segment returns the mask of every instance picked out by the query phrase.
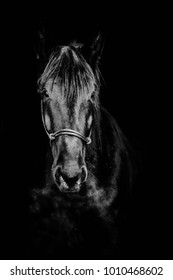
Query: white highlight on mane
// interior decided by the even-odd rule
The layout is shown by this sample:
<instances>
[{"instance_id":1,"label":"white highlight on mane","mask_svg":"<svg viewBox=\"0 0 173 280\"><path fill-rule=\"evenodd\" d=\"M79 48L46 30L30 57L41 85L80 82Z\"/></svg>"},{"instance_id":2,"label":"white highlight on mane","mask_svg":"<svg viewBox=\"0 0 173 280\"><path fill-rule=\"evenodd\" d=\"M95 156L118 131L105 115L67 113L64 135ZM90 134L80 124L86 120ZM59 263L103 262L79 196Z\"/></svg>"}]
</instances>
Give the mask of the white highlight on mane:
<instances>
[{"instance_id":1,"label":"white highlight on mane","mask_svg":"<svg viewBox=\"0 0 173 280\"><path fill-rule=\"evenodd\" d=\"M62 46L61 53L62 54L63 52L67 52L69 48L69 46L64 46L63 48Z\"/></svg>"},{"instance_id":2,"label":"white highlight on mane","mask_svg":"<svg viewBox=\"0 0 173 280\"><path fill-rule=\"evenodd\" d=\"M77 56L73 50L72 52L73 56L76 62L80 61L79 60Z\"/></svg>"}]
</instances>

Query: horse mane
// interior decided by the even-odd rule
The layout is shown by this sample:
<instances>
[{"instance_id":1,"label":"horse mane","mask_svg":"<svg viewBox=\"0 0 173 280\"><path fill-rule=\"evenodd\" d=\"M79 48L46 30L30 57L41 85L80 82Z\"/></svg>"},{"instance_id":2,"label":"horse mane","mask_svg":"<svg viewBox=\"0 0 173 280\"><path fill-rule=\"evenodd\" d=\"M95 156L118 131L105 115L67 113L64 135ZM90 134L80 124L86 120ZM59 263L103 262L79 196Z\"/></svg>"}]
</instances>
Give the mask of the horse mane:
<instances>
[{"instance_id":1,"label":"horse mane","mask_svg":"<svg viewBox=\"0 0 173 280\"><path fill-rule=\"evenodd\" d=\"M52 79L52 87L55 82L60 86L62 91L64 94L67 101L73 102L79 95L84 93L87 94L89 87L93 84L95 88L95 102L98 103L98 94L100 86L98 77L99 75L99 71L96 67L95 74L90 66L81 54L79 50L79 46L75 42L67 46L57 46L52 52L49 59L47 64L43 72L38 80L38 85L40 93L49 79Z\"/></svg>"},{"instance_id":2,"label":"horse mane","mask_svg":"<svg viewBox=\"0 0 173 280\"><path fill-rule=\"evenodd\" d=\"M102 137L103 144L105 148L104 150L107 160L110 164L110 166L113 159L113 154L107 149L115 145L117 154L118 150L121 155L121 160L123 160L123 164L126 164L126 167L128 171L128 176L126 175L128 177L129 183L129 191L131 188L135 177L136 169L135 163L136 161L134 153L135 155L135 153L133 149L128 140L120 128L117 122L116 121L108 111L107 111L102 105L100 109L101 113L101 125L105 127L106 127L106 132ZM108 148L106 143L109 142ZM102 126L102 130L104 131L104 129Z\"/></svg>"}]
</instances>

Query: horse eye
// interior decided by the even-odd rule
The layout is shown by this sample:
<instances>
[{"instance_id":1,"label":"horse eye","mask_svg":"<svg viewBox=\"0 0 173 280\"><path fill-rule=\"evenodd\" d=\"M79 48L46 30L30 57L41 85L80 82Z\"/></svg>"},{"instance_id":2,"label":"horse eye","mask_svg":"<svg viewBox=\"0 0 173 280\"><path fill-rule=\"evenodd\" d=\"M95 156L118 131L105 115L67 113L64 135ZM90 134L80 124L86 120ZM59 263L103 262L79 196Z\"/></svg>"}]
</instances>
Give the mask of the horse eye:
<instances>
[{"instance_id":1,"label":"horse eye","mask_svg":"<svg viewBox=\"0 0 173 280\"><path fill-rule=\"evenodd\" d=\"M90 101L94 101L95 99L95 93L94 91L91 95L90 99L92 100Z\"/></svg>"},{"instance_id":2,"label":"horse eye","mask_svg":"<svg viewBox=\"0 0 173 280\"><path fill-rule=\"evenodd\" d=\"M41 96L47 98L49 97L49 95L46 89L45 89L41 91Z\"/></svg>"}]
</instances>

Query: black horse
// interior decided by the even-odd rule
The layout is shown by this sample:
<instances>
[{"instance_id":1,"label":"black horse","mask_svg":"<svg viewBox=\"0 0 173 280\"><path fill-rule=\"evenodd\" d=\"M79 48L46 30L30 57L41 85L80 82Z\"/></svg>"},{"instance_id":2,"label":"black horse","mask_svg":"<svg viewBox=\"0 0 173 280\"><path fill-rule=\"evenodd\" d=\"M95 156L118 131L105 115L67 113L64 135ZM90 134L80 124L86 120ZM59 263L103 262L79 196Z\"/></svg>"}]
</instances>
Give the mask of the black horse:
<instances>
[{"instance_id":1,"label":"black horse","mask_svg":"<svg viewBox=\"0 0 173 280\"><path fill-rule=\"evenodd\" d=\"M83 56L83 46L74 42L66 46L57 46L52 52L38 80L38 88L41 98L41 110L43 125L50 141L50 146L46 158L45 182L42 187L32 191L33 201L31 208L32 218L32 227L31 231L32 241L30 256L34 258L59 259L107 259L116 257L121 239L120 226L127 213L133 177L133 166L128 142L114 119L102 105L99 100L100 84L100 74L98 66L103 47L101 37L99 33L90 49L88 58Z\"/></svg>"}]
</instances>

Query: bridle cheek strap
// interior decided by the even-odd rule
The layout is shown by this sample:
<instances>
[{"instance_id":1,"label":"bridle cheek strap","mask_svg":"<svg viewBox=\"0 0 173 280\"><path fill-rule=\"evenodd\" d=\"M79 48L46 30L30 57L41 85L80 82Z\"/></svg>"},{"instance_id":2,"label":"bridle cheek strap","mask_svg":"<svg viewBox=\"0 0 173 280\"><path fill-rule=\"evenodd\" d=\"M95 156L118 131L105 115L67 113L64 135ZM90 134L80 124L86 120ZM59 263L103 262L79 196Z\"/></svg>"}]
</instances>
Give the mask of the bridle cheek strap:
<instances>
[{"instance_id":1,"label":"bridle cheek strap","mask_svg":"<svg viewBox=\"0 0 173 280\"><path fill-rule=\"evenodd\" d=\"M86 144L90 144L92 142L91 137L91 130L90 133L89 137L86 137L81 134L78 132L74 130L68 129L62 129L54 133L47 133L49 138L50 138L51 142L53 140L55 140L55 138L63 135L67 135L76 137L80 139L86 143Z\"/></svg>"}]
</instances>

